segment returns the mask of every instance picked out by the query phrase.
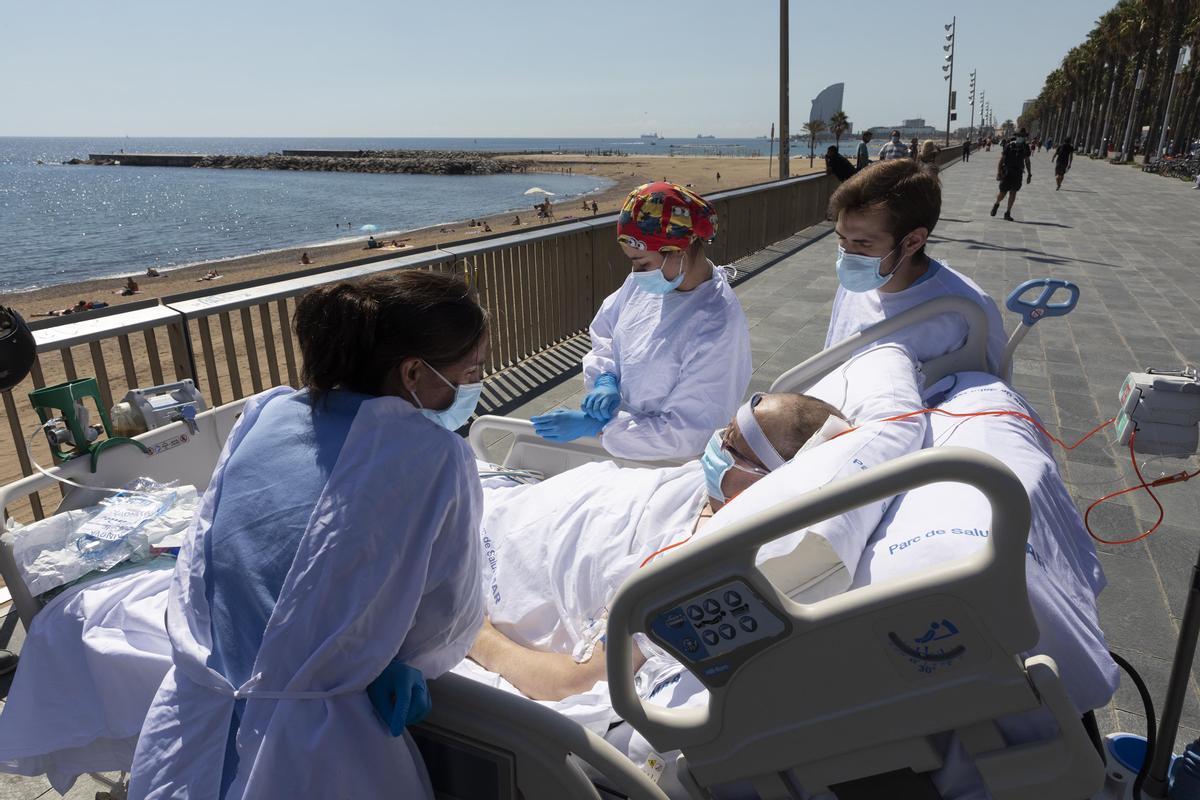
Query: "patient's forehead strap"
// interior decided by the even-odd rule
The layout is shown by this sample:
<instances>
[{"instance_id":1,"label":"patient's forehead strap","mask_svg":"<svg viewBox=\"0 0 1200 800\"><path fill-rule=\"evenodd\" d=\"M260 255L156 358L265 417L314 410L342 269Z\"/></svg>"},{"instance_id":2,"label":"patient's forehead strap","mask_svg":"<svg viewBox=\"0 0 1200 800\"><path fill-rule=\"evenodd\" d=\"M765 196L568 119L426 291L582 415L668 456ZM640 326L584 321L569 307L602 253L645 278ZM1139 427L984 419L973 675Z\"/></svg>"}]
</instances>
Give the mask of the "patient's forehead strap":
<instances>
[{"instance_id":1,"label":"patient's forehead strap","mask_svg":"<svg viewBox=\"0 0 1200 800\"><path fill-rule=\"evenodd\" d=\"M786 463L768 439L757 422L753 413L753 409L764 395L760 393L756 393L737 410L736 419L742 437L763 466L772 472Z\"/></svg>"}]
</instances>

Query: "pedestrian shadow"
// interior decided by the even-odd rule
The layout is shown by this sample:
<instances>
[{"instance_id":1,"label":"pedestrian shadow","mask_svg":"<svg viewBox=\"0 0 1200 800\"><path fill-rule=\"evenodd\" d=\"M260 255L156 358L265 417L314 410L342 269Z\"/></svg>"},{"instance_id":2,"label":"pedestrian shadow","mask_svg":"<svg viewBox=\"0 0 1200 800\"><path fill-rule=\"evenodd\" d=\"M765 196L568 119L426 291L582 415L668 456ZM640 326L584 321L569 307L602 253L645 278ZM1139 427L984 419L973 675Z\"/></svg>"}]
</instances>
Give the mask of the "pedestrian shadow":
<instances>
[{"instance_id":1,"label":"pedestrian shadow","mask_svg":"<svg viewBox=\"0 0 1200 800\"><path fill-rule=\"evenodd\" d=\"M941 216L938 221L940 222L969 223L975 220L969 220L953 218Z\"/></svg>"},{"instance_id":2,"label":"pedestrian shadow","mask_svg":"<svg viewBox=\"0 0 1200 800\"><path fill-rule=\"evenodd\" d=\"M1065 189L1059 190L1064 192L1079 193L1086 193L1095 194L1099 192L1092 190Z\"/></svg>"},{"instance_id":3,"label":"pedestrian shadow","mask_svg":"<svg viewBox=\"0 0 1200 800\"><path fill-rule=\"evenodd\" d=\"M995 252L1001 252L1024 253L1029 260L1041 263L1056 265L1065 265L1071 263L1077 263L1111 267L1115 269L1123 269L1127 266L1085 259L1081 259L1065 256L1061 256L1026 247L1006 247L975 239L958 239L951 237L934 235L930 237L930 241L936 244L949 242L965 245L968 250L979 250Z\"/></svg>"},{"instance_id":4,"label":"pedestrian shadow","mask_svg":"<svg viewBox=\"0 0 1200 800\"><path fill-rule=\"evenodd\" d=\"M1041 226L1056 227L1068 229L1073 229L1073 226L1057 223L1040 221L1018 220L1014 220L1019 224Z\"/></svg>"}]
</instances>

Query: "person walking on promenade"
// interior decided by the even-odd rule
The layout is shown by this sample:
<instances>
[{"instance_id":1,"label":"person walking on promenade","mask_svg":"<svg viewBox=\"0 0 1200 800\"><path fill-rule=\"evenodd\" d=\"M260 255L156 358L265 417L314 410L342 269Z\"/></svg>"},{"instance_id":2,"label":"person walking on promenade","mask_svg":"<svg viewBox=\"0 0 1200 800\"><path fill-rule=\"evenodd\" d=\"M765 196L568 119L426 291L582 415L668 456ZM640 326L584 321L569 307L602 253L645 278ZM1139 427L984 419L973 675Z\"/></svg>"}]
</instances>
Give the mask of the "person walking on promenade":
<instances>
[{"instance_id":1,"label":"person walking on promenade","mask_svg":"<svg viewBox=\"0 0 1200 800\"><path fill-rule=\"evenodd\" d=\"M1004 220L1013 221L1011 211L1017 195L1021 187L1022 166L1027 173L1026 183L1030 183L1032 179L1029 148L1026 142L1027 130L1022 128L1014 139L1005 145L1002 151L997 170L997 179L999 183L999 192L990 213L995 216L1001 202L1007 193L1008 199Z\"/></svg>"},{"instance_id":2,"label":"person walking on promenade","mask_svg":"<svg viewBox=\"0 0 1200 800\"><path fill-rule=\"evenodd\" d=\"M1055 164L1055 169L1056 191L1060 190L1066 173L1070 168L1073 162L1073 154L1076 149L1072 143L1071 137L1067 136L1064 140L1054 152Z\"/></svg>"},{"instance_id":3,"label":"person walking on promenade","mask_svg":"<svg viewBox=\"0 0 1200 800\"><path fill-rule=\"evenodd\" d=\"M964 162L969 162L972 146L971 140L968 138L964 140L962 147L962 159Z\"/></svg>"},{"instance_id":4,"label":"person walking on promenade","mask_svg":"<svg viewBox=\"0 0 1200 800\"><path fill-rule=\"evenodd\" d=\"M898 130L892 130L890 141L881 148L879 155L879 161L886 161L896 159L909 157L909 149L900 139L900 134Z\"/></svg>"},{"instance_id":5,"label":"person walking on promenade","mask_svg":"<svg viewBox=\"0 0 1200 800\"><path fill-rule=\"evenodd\" d=\"M871 131L863 131L859 145L858 143L856 158L856 170L860 171L870 164L869 152L868 145L872 138Z\"/></svg>"},{"instance_id":6,"label":"person walking on promenade","mask_svg":"<svg viewBox=\"0 0 1200 800\"><path fill-rule=\"evenodd\" d=\"M919 142L917 137L913 137L909 143L909 156L915 160L919 160Z\"/></svg>"}]
</instances>

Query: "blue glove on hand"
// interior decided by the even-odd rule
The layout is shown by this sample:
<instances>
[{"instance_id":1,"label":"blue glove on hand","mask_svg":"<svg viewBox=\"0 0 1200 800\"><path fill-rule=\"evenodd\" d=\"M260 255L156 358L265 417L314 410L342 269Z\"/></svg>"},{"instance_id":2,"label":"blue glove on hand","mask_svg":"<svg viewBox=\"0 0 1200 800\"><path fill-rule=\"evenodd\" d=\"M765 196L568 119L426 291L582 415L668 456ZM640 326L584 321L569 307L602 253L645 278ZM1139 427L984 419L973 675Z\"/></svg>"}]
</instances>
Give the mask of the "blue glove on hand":
<instances>
[{"instance_id":1,"label":"blue glove on hand","mask_svg":"<svg viewBox=\"0 0 1200 800\"><path fill-rule=\"evenodd\" d=\"M553 441L567 442L581 437L598 435L604 426L605 421L594 419L582 411L557 410L548 414L537 416L531 419L537 434L543 438Z\"/></svg>"},{"instance_id":2,"label":"blue glove on hand","mask_svg":"<svg viewBox=\"0 0 1200 800\"><path fill-rule=\"evenodd\" d=\"M589 416L594 419L606 422L610 420L620 404L619 380L613 373L603 373L595 380L593 390L587 394L581 405L582 410Z\"/></svg>"},{"instance_id":3,"label":"blue glove on hand","mask_svg":"<svg viewBox=\"0 0 1200 800\"><path fill-rule=\"evenodd\" d=\"M431 702L423 675L420 671L397 661L392 661L378 678L368 685L367 694L378 716L393 737L400 736L408 725L416 724L424 719L431 710Z\"/></svg>"}]
</instances>

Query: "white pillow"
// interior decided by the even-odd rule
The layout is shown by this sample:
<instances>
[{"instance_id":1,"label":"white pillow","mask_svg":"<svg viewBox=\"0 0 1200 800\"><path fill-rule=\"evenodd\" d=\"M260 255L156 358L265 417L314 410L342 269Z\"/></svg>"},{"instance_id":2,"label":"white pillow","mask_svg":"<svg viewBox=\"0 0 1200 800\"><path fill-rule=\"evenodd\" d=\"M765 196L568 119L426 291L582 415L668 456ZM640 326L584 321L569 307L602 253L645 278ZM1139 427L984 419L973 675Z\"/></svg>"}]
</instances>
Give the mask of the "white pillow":
<instances>
[{"instance_id":1,"label":"white pillow","mask_svg":"<svg viewBox=\"0 0 1200 800\"><path fill-rule=\"evenodd\" d=\"M1032 518L1027 547L1026 570L1029 598L1042 636L1031 654L1049 654L1058 665L1072 700L1080 712L1104 705L1115 690L1117 675L1097 619L1096 597L1105 582L1096 551L1067 492L1046 439L1027 421L1011 416L960 419L931 414L930 427L934 446L966 446L995 456L1013 470L1030 495ZM877 583L914 572L936 568L975 553L991 539L991 508L980 491L960 483L937 483L914 489L894 504L872 537L855 574L853 587ZM1032 409L1002 380L985 373L960 373L956 387L940 408L959 413L998 410L1011 410L1033 415Z\"/></svg>"},{"instance_id":2,"label":"white pillow","mask_svg":"<svg viewBox=\"0 0 1200 800\"><path fill-rule=\"evenodd\" d=\"M923 375L907 348L896 343L885 343L853 356L841 366L824 377L805 393L823 400L841 410L844 416L855 425L901 413L896 407L897 403L919 396L923 387Z\"/></svg>"},{"instance_id":3,"label":"white pillow","mask_svg":"<svg viewBox=\"0 0 1200 800\"><path fill-rule=\"evenodd\" d=\"M900 422L870 424L803 452L726 504L701 530L700 536L710 535L752 515L841 478L848 477L923 447L928 420L921 414ZM814 602L847 589L864 547L891 500L859 507L761 546L757 559L760 569L781 591L799 602ZM921 408L917 368L905 349L896 345L885 345L860 354L819 383L809 393L846 410L858 425Z\"/></svg>"}]
</instances>

